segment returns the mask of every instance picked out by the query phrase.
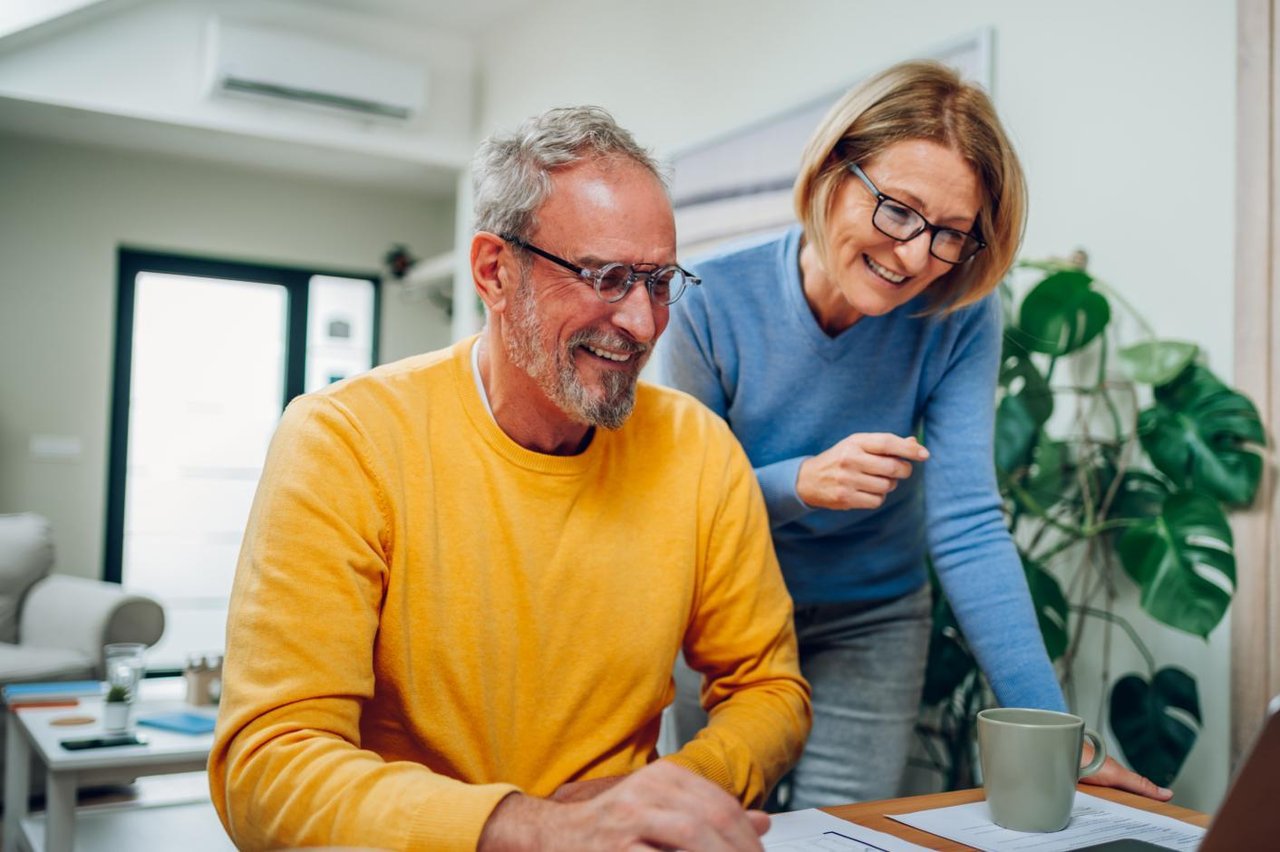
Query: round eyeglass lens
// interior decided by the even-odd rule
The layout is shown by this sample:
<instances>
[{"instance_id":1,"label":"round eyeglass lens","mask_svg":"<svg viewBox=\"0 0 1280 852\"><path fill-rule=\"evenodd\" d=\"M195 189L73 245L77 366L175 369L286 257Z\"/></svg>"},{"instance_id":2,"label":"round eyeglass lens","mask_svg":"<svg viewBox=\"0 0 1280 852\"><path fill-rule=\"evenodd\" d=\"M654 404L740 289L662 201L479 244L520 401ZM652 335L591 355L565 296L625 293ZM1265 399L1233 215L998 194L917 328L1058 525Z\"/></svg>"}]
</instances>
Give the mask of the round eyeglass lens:
<instances>
[{"instance_id":1,"label":"round eyeglass lens","mask_svg":"<svg viewBox=\"0 0 1280 852\"><path fill-rule=\"evenodd\" d=\"M658 270L650 275L647 283L652 299L662 305L670 304L679 298L686 285L686 277L678 267L667 267Z\"/></svg>"},{"instance_id":2,"label":"round eyeglass lens","mask_svg":"<svg viewBox=\"0 0 1280 852\"><path fill-rule=\"evenodd\" d=\"M618 263L611 263L600 269L596 276L596 288L600 297L608 302L614 302L623 298L628 290L628 281L631 275L630 269L625 265Z\"/></svg>"}]
</instances>

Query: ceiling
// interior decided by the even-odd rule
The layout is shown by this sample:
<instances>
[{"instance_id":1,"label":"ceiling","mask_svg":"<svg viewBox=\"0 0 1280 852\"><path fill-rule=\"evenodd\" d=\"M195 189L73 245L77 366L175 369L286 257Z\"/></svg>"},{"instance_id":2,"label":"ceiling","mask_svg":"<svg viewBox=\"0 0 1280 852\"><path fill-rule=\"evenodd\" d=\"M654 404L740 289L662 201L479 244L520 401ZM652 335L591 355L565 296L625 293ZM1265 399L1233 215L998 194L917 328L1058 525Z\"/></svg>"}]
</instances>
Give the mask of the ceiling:
<instances>
[{"instance_id":1,"label":"ceiling","mask_svg":"<svg viewBox=\"0 0 1280 852\"><path fill-rule=\"evenodd\" d=\"M165 156L186 157L287 174L337 180L378 189L404 191L436 197L451 197L456 190L457 170L354 150L340 150L158 121L64 104L41 103L0 96L0 132ZM506 20L537 2L531 0L306 0L306 6L325 7L339 13L363 16L382 24L395 24L474 40L490 22ZM4 51L24 48L149 4L152 0L13 0L15 5L0 9L0 39Z\"/></svg>"},{"instance_id":2,"label":"ceiling","mask_svg":"<svg viewBox=\"0 0 1280 852\"><path fill-rule=\"evenodd\" d=\"M487 24L507 19L515 13L535 5L536 0L311 0L312 4L350 12L366 14L384 19L471 35L478 35Z\"/></svg>"},{"instance_id":3,"label":"ceiling","mask_svg":"<svg viewBox=\"0 0 1280 852\"><path fill-rule=\"evenodd\" d=\"M538 0L304 0L308 5L415 26L445 30L468 35L477 35L490 23L504 19L535 4ZM145 3L149 0L3 0L0 4L0 38L32 30L47 31L69 23L116 13L128 7Z\"/></svg>"},{"instance_id":4,"label":"ceiling","mask_svg":"<svg viewBox=\"0 0 1280 852\"><path fill-rule=\"evenodd\" d=\"M79 145L88 144L121 151L179 158L190 158L247 169L308 178L320 177L329 182L437 198L451 198L456 192L458 174L454 170L356 152L153 121L146 119L0 97L0 132Z\"/></svg>"}]
</instances>

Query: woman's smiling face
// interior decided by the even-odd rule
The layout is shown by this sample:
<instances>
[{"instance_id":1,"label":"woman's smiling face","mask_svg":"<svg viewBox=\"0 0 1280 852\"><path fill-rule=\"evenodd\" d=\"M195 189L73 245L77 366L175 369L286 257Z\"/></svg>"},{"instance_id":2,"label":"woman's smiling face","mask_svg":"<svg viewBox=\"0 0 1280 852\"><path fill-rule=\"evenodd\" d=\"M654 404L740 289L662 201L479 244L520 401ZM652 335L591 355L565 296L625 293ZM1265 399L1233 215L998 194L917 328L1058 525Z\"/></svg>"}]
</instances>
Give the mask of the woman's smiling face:
<instances>
[{"instance_id":1,"label":"woman's smiling face","mask_svg":"<svg viewBox=\"0 0 1280 852\"><path fill-rule=\"evenodd\" d=\"M849 172L833 193L832 206L826 222L827 261L821 275L826 280L813 293L807 280L805 293L825 326L847 327L863 316L881 316L916 297L953 266L929 253L931 233L928 229L911 241L900 242L879 231L871 222L878 200L861 180ZM983 196L974 170L952 149L935 142L917 139L895 143L873 158L858 164L880 192L914 208L932 224L972 233Z\"/></svg>"}]
</instances>

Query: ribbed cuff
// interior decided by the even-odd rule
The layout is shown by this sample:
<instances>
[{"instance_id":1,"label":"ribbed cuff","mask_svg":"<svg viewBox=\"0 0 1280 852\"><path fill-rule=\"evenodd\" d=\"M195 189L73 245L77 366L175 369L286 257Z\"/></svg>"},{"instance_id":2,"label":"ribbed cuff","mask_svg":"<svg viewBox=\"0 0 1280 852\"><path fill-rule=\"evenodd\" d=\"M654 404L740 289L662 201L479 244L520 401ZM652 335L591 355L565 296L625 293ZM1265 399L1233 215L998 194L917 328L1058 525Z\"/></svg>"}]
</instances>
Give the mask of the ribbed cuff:
<instances>
[{"instance_id":1,"label":"ribbed cuff","mask_svg":"<svg viewBox=\"0 0 1280 852\"><path fill-rule=\"evenodd\" d=\"M813 510L797 496L796 487L799 467L809 456L788 459L754 469L764 497L771 527L775 528L783 524L796 520Z\"/></svg>"},{"instance_id":2,"label":"ribbed cuff","mask_svg":"<svg viewBox=\"0 0 1280 852\"><path fill-rule=\"evenodd\" d=\"M688 743L677 752L662 758L677 764L714 783L738 799L739 795L728 767L710 751L708 747L695 740Z\"/></svg>"},{"instance_id":3,"label":"ribbed cuff","mask_svg":"<svg viewBox=\"0 0 1280 852\"><path fill-rule=\"evenodd\" d=\"M486 823L495 808L509 794L520 791L518 787L509 784L468 785L433 797L419 811L406 838L406 850L457 850L464 852L475 850Z\"/></svg>"}]
</instances>

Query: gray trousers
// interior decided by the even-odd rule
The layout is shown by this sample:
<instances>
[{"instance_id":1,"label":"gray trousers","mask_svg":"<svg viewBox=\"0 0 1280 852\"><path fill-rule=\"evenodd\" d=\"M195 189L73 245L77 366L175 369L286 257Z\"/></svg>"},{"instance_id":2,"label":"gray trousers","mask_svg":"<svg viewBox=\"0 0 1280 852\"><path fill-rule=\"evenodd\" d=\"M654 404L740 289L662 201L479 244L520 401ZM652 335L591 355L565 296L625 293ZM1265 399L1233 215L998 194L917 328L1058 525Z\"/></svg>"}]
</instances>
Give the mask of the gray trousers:
<instances>
[{"instance_id":1,"label":"gray trousers","mask_svg":"<svg viewBox=\"0 0 1280 852\"><path fill-rule=\"evenodd\" d=\"M927 584L919 590L892 600L797 607L795 615L802 673L813 689L814 725L802 756L773 805L781 809L801 809L898 796L916 723L925 670L931 622L931 593ZM699 703L700 675L688 668L681 657L676 666L677 695L672 715L676 741L685 743L706 724L706 715Z\"/></svg>"}]
</instances>

